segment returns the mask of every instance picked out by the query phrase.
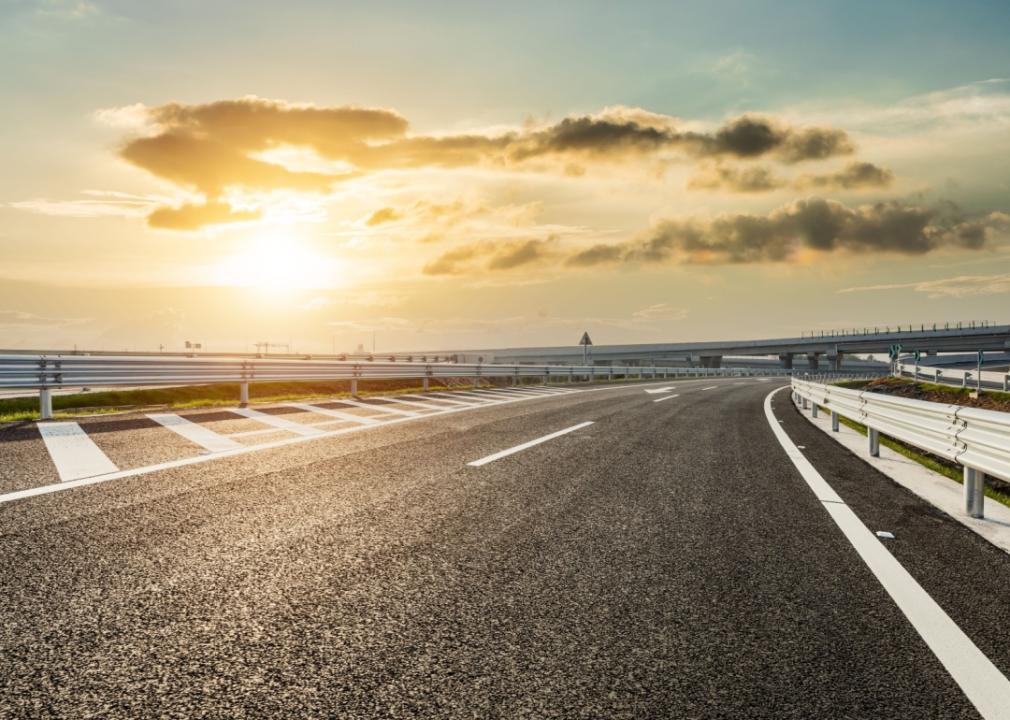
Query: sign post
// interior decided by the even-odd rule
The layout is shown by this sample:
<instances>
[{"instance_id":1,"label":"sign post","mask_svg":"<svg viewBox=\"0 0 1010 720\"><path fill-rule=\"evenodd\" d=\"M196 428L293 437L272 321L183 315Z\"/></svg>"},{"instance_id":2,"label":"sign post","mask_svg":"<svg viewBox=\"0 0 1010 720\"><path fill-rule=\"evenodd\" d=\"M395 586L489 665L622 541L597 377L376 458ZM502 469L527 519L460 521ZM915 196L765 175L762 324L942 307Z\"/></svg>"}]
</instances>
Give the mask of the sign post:
<instances>
[{"instance_id":1,"label":"sign post","mask_svg":"<svg viewBox=\"0 0 1010 720\"><path fill-rule=\"evenodd\" d=\"M977 354L977 382L976 384L978 394L981 392L981 376L984 358L984 351L979 350Z\"/></svg>"},{"instance_id":2,"label":"sign post","mask_svg":"<svg viewBox=\"0 0 1010 720\"><path fill-rule=\"evenodd\" d=\"M584 331L583 335L579 342L579 343L583 348L583 364L588 366L589 352L589 347L593 344L587 331Z\"/></svg>"}]
</instances>

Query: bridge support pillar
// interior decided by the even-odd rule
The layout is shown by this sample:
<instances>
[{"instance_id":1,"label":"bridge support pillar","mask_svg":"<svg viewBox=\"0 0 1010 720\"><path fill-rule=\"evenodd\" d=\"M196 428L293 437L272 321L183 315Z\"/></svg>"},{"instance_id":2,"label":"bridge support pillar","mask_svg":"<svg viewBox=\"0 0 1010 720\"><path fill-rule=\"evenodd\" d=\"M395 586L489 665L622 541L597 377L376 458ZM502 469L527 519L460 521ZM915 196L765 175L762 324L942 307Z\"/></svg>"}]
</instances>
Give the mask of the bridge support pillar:
<instances>
[{"instance_id":1,"label":"bridge support pillar","mask_svg":"<svg viewBox=\"0 0 1010 720\"><path fill-rule=\"evenodd\" d=\"M720 368L721 366L722 356L700 356L700 361L701 367L708 368Z\"/></svg>"},{"instance_id":2,"label":"bridge support pillar","mask_svg":"<svg viewBox=\"0 0 1010 720\"><path fill-rule=\"evenodd\" d=\"M247 407L249 403L249 382L241 382L240 385L240 407Z\"/></svg>"},{"instance_id":3,"label":"bridge support pillar","mask_svg":"<svg viewBox=\"0 0 1010 720\"><path fill-rule=\"evenodd\" d=\"M44 420L48 420L52 419L53 410L52 407L52 397L51 390L47 388L40 389L40 419Z\"/></svg>"},{"instance_id":4,"label":"bridge support pillar","mask_svg":"<svg viewBox=\"0 0 1010 720\"><path fill-rule=\"evenodd\" d=\"M834 354L830 354L826 357L829 363L830 370L834 372L841 372L843 359L843 353L837 350Z\"/></svg>"},{"instance_id":5,"label":"bridge support pillar","mask_svg":"<svg viewBox=\"0 0 1010 720\"><path fill-rule=\"evenodd\" d=\"M808 368L811 370L817 370L819 367L819 353L807 353Z\"/></svg>"},{"instance_id":6,"label":"bridge support pillar","mask_svg":"<svg viewBox=\"0 0 1010 720\"><path fill-rule=\"evenodd\" d=\"M985 477L984 473L973 468L965 467L963 488L965 504L965 512L970 516L974 518L980 518L984 517L984 495Z\"/></svg>"},{"instance_id":7,"label":"bridge support pillar","mask_svg":"<svg viewBox=\"0 0 1010 720\"><path fill-rule=\"evenodd\" d=\"M793 353L786 353L778 355L783 369L793 369Z\"/></svg>"}]
</instances>

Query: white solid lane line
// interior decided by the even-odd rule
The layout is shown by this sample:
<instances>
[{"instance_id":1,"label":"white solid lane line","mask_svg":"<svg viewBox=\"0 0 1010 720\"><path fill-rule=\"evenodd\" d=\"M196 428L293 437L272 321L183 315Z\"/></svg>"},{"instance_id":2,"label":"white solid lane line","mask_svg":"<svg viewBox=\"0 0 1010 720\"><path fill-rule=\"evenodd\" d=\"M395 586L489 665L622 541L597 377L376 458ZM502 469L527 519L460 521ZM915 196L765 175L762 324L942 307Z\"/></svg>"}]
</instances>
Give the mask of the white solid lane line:
<instances>
[{"instance_id":1,"label":"white solid lane line","mask_svg":"<svg viewBox=\"0 0 1010 720\"><path fill-rule=\"evenodd\" d=\"M338 402L348 404L356 407L403 416L416 416L422 414L418 412L406 410L399 408L385 406L377 403L375 404L366 403L345 398L341 398Z\"/></svg>"},{"instance_id":2,"label":"white solid lane line","mask_svg":"<svg viewBox=\"0 0 1010 720\"><path fill-rule=\"evenodd\" d=\"M88 436L76 422L50 422L37 425L39 431L60 477L61 481L75 480L118 471L117 467Z\"/></svg>"},{"instance_id":3,"label":"white solid lane line","mask_svg":"<svg viewBox=\"0 0 1010 720\"><path fill-rule=\"evenodd\" d=\"M587 421L541 437L471 462L467 465L478 467L548 441L583 428L593 424L593 421Z\"/></svg>"},{"instance_id":4,"label":"white solid lane line","mask_svg":"<svg viewBox=\"0 0 1010 720\"><path fill-rule=\"evenodd\" d=\"M293 407L306 411L335 418L340 420L353 422L364 425L369 425L380 424L382 421L376 418L357 415L332 409L304 403L288 403Z\"/></svg>"},{"instance_id":5,"label":"white solid lane line","mask_svg":"<svg viewBox=\"0 0 1010 720\"><path fill-rule=\"evenodd\" d=\"M153 413L146 416L153 421L211 452L218 452L233 449L242 445L228 437L219 434L202 425L191 421L174 413Z\"/></svg>"},{"instance_id":6,"label":"white solid lane line","mask_svg":"<svg viewBox=\"0 0 1010 720\"><path fill-rule=\"evenodd\" d=\"M283 417L261 412L250 408L232 408L230 411L266 424L304 436L308 436L321 434L323 431L313 427L296 423Z\"/></svg>"},{"instance_id":7,"label":"white solid lane line","mask_svg":"<svg viewBox=\"0 0 1010 720\"><path fill-rule=\"evenodd\" d=\"M772 397L783 388L779 388L767 394L764 404L765 415L772 430L788 456L830 516L886 591L985 720L996 720L1010 718L1010 682L978 648L833 490L792 441L776 419L772 407Z\"/></svg>"},{"instance_id":8,"label":"white solid lane line","mask_svg":"<svg viewBox=\"0 0 1010 720\"><path fill-rule=\"evenodd\" d=\"M658 399L653 400L654 403L662 402L669 399L676 398L680 396L679 394L670 394L672 395L667 395Z\"/></svg>"}]
</instances>

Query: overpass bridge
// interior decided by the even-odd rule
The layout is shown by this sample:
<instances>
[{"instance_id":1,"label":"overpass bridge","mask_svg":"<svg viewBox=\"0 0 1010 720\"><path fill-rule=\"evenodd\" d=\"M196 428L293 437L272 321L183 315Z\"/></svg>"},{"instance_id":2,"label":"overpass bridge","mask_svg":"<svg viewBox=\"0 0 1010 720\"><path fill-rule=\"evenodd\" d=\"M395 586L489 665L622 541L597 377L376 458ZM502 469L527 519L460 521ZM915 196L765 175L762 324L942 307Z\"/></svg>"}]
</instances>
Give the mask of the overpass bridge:
<instances>
[{"instance_id":1,"label":"overpass bridge","mask_svg":"<svg viewBox=\"0 0 1010 720\"><path fill-rule=\"evenodd\" d=\"M790 369L798 362L813 370L820 369L823 359L832 370L839 370L845 355L887 353L892 346L899 345L902 353L919 351L925 355L954 352L998 351L1003 352L1010 350L1010 325L980 324L953 328L922 325L876 331L826 331L822 334L788 338L698 342L612 345L596 345L591 348L590 356L594 364L631 364L644 361L652 363L658 361L685 362L690 365L711 368L722 367L723 358L746 356L762 357L777 356L782 367ZM466 357L481 357L483 362L510 363L582 363L584 350L579 346L548 347L509 348L456 351Z\"/></svg>"}]
</instances>

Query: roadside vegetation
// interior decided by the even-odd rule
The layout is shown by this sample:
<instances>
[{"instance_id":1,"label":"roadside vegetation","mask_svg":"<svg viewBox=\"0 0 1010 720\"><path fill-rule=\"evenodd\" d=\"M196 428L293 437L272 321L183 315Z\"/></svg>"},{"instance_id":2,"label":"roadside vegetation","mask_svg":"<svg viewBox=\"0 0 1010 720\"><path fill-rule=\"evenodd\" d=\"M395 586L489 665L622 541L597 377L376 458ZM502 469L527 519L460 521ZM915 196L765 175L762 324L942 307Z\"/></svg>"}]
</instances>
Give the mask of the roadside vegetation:
<instances>
[{"instance_id":1,"label":"roadside vegetation","mask_svg":"<svg viewBox=\"0 0 1010 720\"><path fill-rule=\"evenodd\" d=\"M236 406L239 399L239 385L235 383L190 386L85 392L69 395L53 395L54 419L65 419L89 415L168 409L176 410L209 407ZM303 400L317 398L337 399L350 396L350 381L334 381L250 383L250 402L264 403ZM391 380L359 380L359 397L387 394L421 393L422 387L418 379ZM39 402L37 396L0 400L0 422L32 421L39 419ZM431 391L474 389L473 378L440 378L431 382ZM497 378L488 380L483 387L506 387L507 382ZM539 378L524 378L524 384L539 385ZM598 383L609 382L599 378ZM646 376L645 381L654 380Z\"/></svg>"},{"instance_id":2,"label":"roadside vegetation","mask_svg":"<svg viewBox=\"0 0 1010 720\"><path fill-rule=\"evenodd\" d=\"M864 390L913 399L979 408L1005 412L1010 412L1010 393L983 389L977 397L973 397L975 392L973 387L964 388L931 383L919 382L904 378L882 377L870 381L858 380L836 383L841 387Z\"/></svg>"}]
</instances>

